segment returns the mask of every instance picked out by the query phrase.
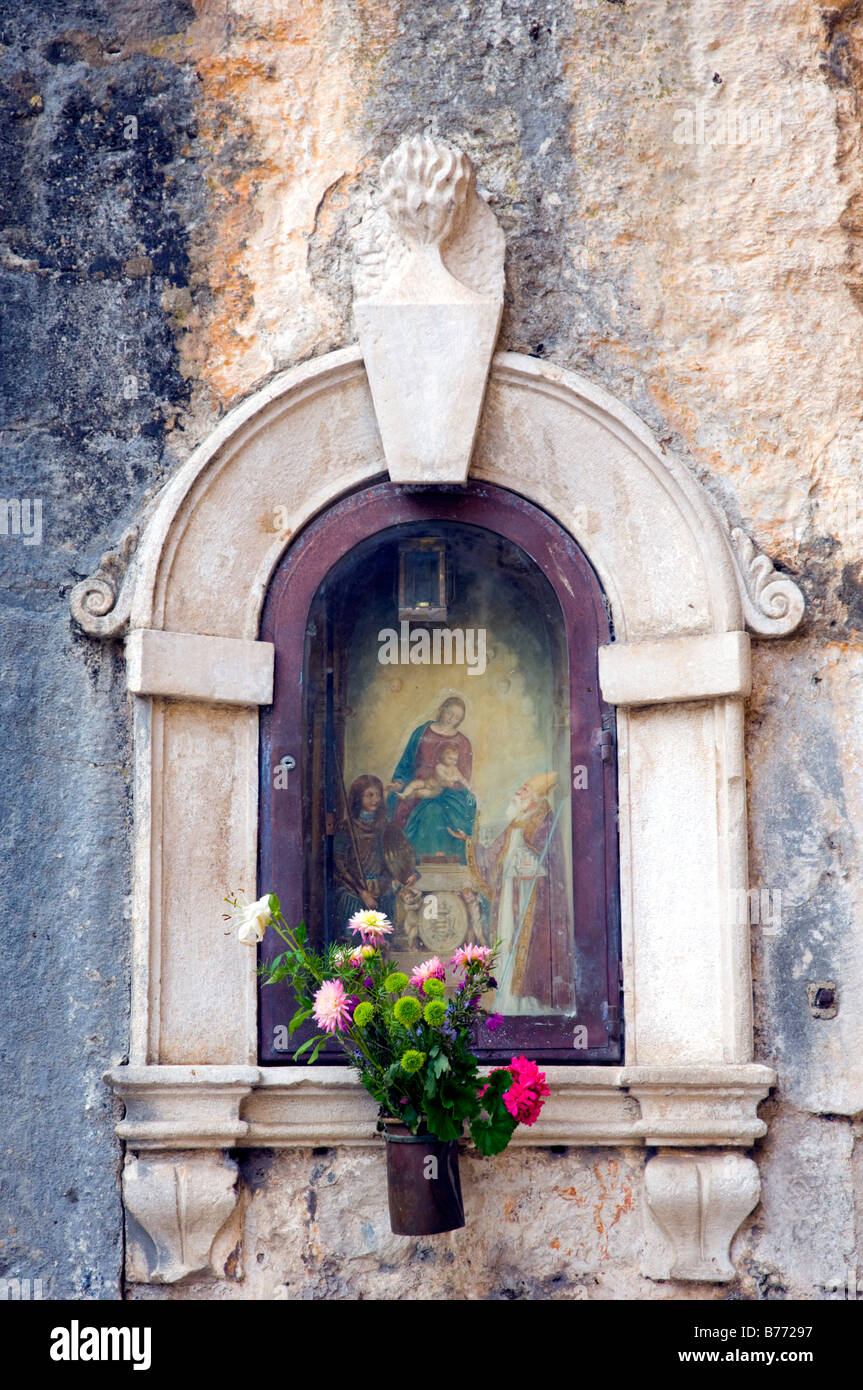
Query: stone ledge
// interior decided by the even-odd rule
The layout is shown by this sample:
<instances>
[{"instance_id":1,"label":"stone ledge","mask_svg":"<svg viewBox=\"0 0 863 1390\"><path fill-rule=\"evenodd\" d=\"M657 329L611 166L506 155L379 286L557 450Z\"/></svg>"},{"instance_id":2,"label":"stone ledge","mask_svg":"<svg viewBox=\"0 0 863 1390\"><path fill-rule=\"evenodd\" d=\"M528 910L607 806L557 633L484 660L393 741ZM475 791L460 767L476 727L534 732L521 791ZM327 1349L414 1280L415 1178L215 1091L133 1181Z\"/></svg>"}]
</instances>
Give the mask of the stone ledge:
<instances>
[{"instance_id":1,"label":"stone ledge","mask_svg":"<svg viewBox=\"0 0 863 1390\"><path fill-rule=\"evenodd\" d=\"M273 701L274 649L271 643L244 639L150 629L139 629L131 632L126 641L127 683L129 691L135 694L239 706L267 705Z\"/></svg>"},{"instance_id":2,"label":"stone ledge","mask_svg":"<svg viewBox=\"0 0 863 1390\"><path fill-rule=\"evenodd\" d=\"M751 687L750 643L746 632L734 631L718 634L684 636L661 641L610 644L599 648L599 675L604 700L619 707L661 704L749 695Z\"/></svg>"},{"instance_id":3,"label":"stone ledge","mask_svg":"<svg viewBox=\"0 0 863 1390\"><path fill-rule=\"evenodd\" d=\"M126 1117L117 1124L117 1134L135 1150L260 1147L366 1146L377 1142L375 1105L347 1067L326 1067L312 1073L304 1067L148 1066L115 1068L104 1079L126 1104ZM767 1131L756 1110L776 1081L776 1073L760 1064L705 1065L681 1067L545 1067L552 1093L536 1126L518 1129L512 1143L519 1148L559 1146L749 1147Z\"/></svg>"},{"instance_id":4,"label":"stone ledge","mask_svg":"<svg viewBox=\"0 0 863 1390\"><path fill-rule=\"evenodd\" d=\"M221 1149L233 1147L247 1135L249 1126L240 1116L241 1103L261 1081L261 1069L248 1066L153 1066L120 1066L105 1074L104 1080L125 1104L126 1115L116 1126L116 1135L135 1149Z\"/></svg>"},{"instance_id":5,"label":"stone ledge","mask_svg":"<svg viewBox=\"0 0 863 1390\"><path fill-rule=\"evenodd\" d=\"M652 1067L628 1069L624 1074L624 1081L640 1109L640 1117L636 1129L645 1144L652 1147L689 1147L699 1145L749 1145L766 1133L766 1124L757 1118L757 1107L778 1079L771 1069L756 1064L731 1065L716 1069L722 1074L722 1083L717 1085L709 1067L685 1067L678 1070Z\"/></svg>"}]
</instances>

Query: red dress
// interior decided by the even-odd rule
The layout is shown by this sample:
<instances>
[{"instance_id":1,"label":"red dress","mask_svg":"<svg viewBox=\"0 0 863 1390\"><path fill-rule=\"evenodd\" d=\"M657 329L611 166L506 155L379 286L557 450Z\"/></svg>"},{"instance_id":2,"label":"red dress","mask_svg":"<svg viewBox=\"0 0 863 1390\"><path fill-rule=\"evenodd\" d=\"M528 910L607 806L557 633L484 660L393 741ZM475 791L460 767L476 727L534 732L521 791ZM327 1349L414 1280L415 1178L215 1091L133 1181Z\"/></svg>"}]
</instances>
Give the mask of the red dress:
<instances>
[{"instance_id":1,"label":"red dress","mask_svg":"<svg viewBox=\"0 0 863 1390\"><path fill-rule=\"evenodd\" d=\"M413 777L425 780L433 776L435 767L441 760L441 755L444 747L456 744L459 750L458 768L465 781L469 782L472 769L472 750L470 742L466 736L457 731L445 734L435 733L430 722L421 736L416 753ZM417 805L419 798L411 798L400 802L393 819L400 828L404 826L412 809Z\"/></svg>"}]
</instances>

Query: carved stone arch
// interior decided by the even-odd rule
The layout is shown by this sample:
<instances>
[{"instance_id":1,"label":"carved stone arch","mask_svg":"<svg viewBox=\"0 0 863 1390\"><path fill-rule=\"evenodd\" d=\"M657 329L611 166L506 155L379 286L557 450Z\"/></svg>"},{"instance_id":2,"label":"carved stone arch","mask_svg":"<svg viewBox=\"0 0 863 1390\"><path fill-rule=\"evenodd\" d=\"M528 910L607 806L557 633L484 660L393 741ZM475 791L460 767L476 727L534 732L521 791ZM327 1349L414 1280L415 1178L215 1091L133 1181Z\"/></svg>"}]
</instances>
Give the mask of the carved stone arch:
<instances>
[{"instance_id":1,"label":"carved stone arch","mask_svg":"<svg viewBox=\"0 0 863 1390\"><path fill-rule=\"evenodd\" d=\"M627 1051L625 1066L552 1069L553 1097L534 1129L518 1131L515 1143L646 1144L693 1150L674 1160L702 1192L712 1156L694 1153L706 1147L749 1146L765 1129L755 1109L775 1078L753 1062L748 923L733 907L748 884L742 704L750 685L748 625L764 636L793 630L803 610L800 594L741 534L731 535L706 493L681 464L665 455L633 413L576 374L536 359L501 352L493 360L470 476L512 489L549 512L577 540L599 576L612 609L616 641L599 654L603 695L618 707L622 917ZM128 1109L118 1131L136 1152L372 1141L373 1107L346 1071L257 1067L254 957L219 929L224 890L255 887L258 707L271 700L273 650L258 639L261 606L271 575L294 535L329 503L387 473L361 352L356 346L320 357L281 375L231 412L181 469L154 505L122 586L115 557L73 594L73 614L84 629L104 638L127 630L128 685L135 698L135 835L133 1023L130 1066L109 1074ZM679 1224L664 1215L652 1233L662 1253L651 1268L685 1267L693 1278L730 1278L727 1251L754 1170L740 1155L720 1171L739 1197L722 1198L735 1220L707 1259L680 1248ZM658 1202L667 1215L675 1178L666 1163Z\"/></svg>"}]
</instances>

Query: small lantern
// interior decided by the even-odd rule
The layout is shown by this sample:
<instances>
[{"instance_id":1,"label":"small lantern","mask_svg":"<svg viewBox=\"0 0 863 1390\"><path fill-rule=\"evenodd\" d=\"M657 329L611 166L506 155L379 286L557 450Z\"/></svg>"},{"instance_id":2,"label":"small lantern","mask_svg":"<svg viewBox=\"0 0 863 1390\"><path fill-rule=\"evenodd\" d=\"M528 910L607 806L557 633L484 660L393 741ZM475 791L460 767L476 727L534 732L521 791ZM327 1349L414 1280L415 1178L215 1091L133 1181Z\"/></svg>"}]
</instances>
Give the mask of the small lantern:
<instances>
[{"instance_id":1,"label":"small lantern","mask_svg":"<svg viewBox=\"0 0 863 1390\"><path fill-rule=\"evenodd\" d=\"M445 542L431 538L418 538L400 543L399 551L399 580L398 595L399 619L411 621L447 621L447 559Z\"/></svg>"}]
</instances>

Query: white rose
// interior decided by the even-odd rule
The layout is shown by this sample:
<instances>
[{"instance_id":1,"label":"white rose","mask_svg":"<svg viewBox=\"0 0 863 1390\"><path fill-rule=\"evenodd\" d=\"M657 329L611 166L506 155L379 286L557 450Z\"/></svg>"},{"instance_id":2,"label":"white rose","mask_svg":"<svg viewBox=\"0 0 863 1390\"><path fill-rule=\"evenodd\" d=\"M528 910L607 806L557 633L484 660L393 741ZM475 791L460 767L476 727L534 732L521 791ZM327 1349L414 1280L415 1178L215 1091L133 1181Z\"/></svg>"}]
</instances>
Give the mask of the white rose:
<instances>
[{"instance_id":1,"label":"white rose","mask_svg":"<svg viewBox=\"0 0 863 1390\"><path fill-rule=\"evenodd\" d=\"M238 912L238 926L237 937L239 942L254 946L263 939L266 928L272 921L268 894L253 904L245 906Z\"/></svg>"}]
</instances>

